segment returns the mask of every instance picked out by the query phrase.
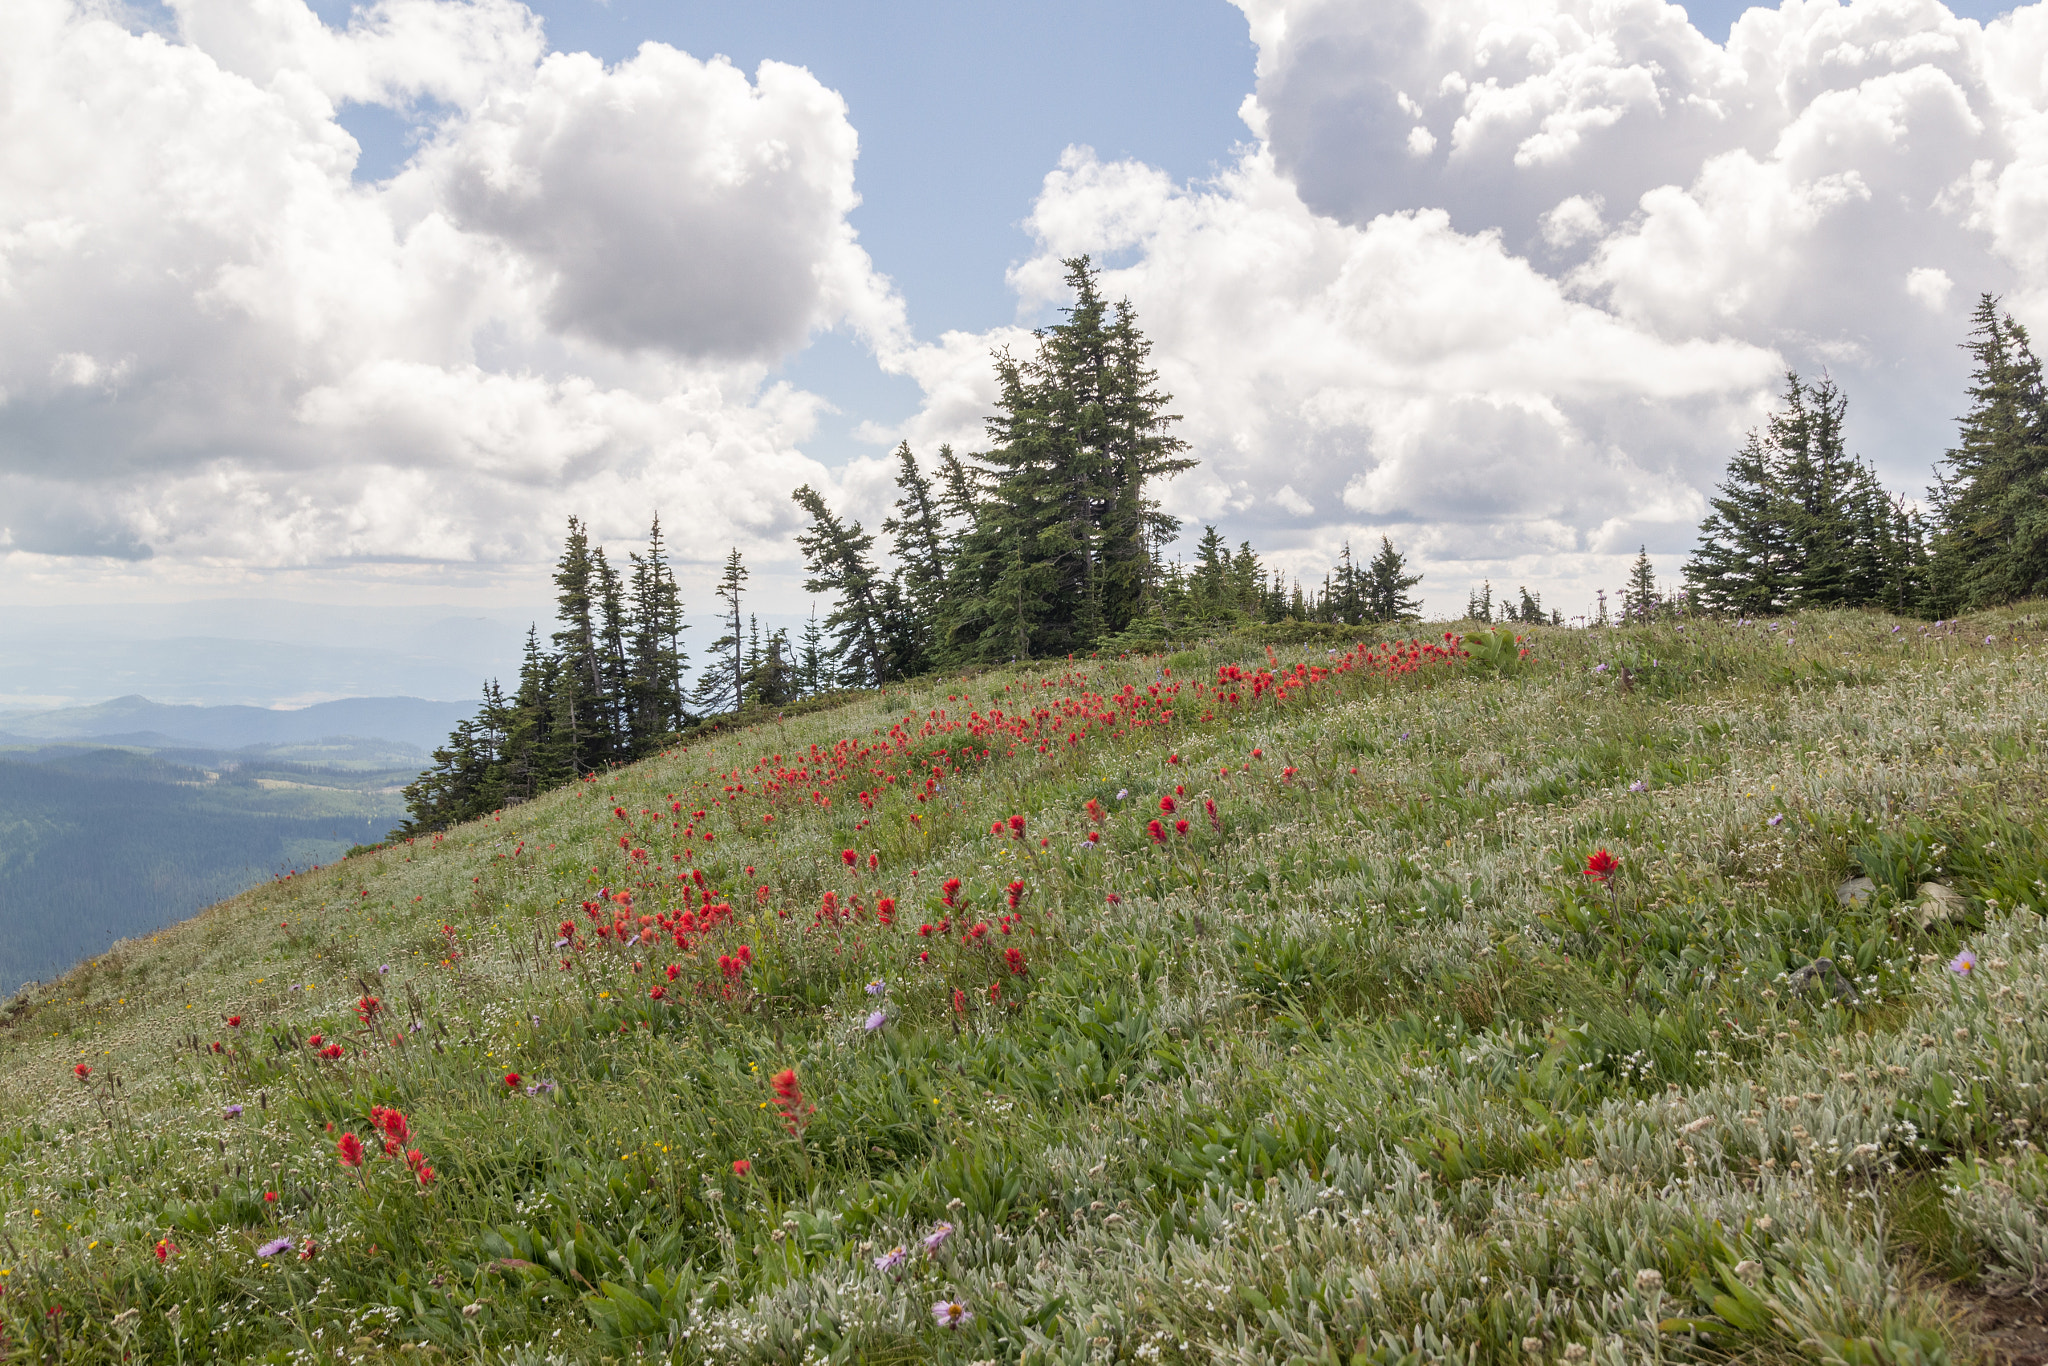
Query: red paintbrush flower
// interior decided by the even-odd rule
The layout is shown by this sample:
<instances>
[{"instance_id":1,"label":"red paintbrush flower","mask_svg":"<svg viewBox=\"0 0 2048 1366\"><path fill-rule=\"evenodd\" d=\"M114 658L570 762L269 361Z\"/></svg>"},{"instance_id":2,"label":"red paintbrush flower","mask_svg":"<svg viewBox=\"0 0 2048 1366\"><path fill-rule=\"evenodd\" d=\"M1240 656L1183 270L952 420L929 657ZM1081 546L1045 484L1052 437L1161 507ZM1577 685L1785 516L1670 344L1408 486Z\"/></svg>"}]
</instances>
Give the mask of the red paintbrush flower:
<instances>
[{"instance_id":1,"label":"red paintbrush flower","mask_svg":"<svg viewBox=\"0 0 2048 1366\"><path fill-rule=\"evenodd\" d=\"M344 1133L337 1143L338 1158L343 1166L351 1168L360 1168L364 1160L364 1149L360 1140L354 1133Z\"/></svg>"},{"instance_id":2,"label":"red paintbrush flower","mask_svg":"<svg viewBox=\"0 0 2048 1366\"><path fill-rule=\"evenodd\" d=\"M1582 874L1604 884L1608 882L1620 866L1619 861L1603 847L1587 858Z\"/></svg>"}]
</instances>

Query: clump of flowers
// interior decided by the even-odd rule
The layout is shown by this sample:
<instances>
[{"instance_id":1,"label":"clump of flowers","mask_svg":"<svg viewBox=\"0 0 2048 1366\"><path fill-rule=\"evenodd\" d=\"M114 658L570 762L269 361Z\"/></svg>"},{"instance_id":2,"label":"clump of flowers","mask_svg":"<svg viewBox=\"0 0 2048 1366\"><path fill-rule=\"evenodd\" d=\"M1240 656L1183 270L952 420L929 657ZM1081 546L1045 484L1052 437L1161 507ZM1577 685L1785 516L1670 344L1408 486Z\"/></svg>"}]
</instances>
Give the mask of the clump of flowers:
<instances>
[{"instance_id":1,"label":"clump of flowers","mask_svg":"<svg viewBox=\"0 0 2048 1366\"><path fill-rule=\"evenodd\" d=\"M1620 865L1617 859L1602 847L1589 856L1582 871L1583 875L1603 884L1607 884L1618 870Z\"/></svg>"}]
</instances>

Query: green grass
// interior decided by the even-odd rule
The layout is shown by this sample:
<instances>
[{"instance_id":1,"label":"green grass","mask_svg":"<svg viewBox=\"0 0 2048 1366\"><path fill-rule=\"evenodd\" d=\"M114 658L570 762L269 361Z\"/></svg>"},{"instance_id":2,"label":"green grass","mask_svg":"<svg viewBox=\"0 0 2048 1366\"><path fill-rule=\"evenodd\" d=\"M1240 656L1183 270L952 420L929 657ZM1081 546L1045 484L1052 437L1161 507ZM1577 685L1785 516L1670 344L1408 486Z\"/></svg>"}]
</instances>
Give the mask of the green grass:
<instances>
[{"instance_id":1,"label":"green grass","mask_svg":"<svg viewBox=\"0 0 2048 1366\"><path fill-rule=\"evenodd\" d=\"M2041 1291L2048 1276L2038 1132L2048 1114L2048 933L2041 625L2009 612L1938 634L1868 615L1531 635L1532 659L1343 672L1233 706L1194 691L1222 666L1265 666L1261 646L1221 639L1161 657L1005 669L922 683L720 736L451 832L250 892L0 1009L0 1359L31 1361L1485 1361L1936 1361L1970 1359L1948 1287ZM342 1133L371 1138L372 1107L401 1109L431 1184L376 1146L359 1172L337 1158ZM586 910L603 888L627 890L657 936L623 952ZM999 707L1026 739L943 728ZM1279 651L1282 668L1335 663L1319 640ZM730 913L705 930L692 866ZM1930 917L1917 889L1931 880L1964 898ZM1580 871L1601 846L1621 861L1605 886ZM1837 884L1861 873L1875 894L1844 905ZM1794 974L1825 956L1836 970L1802 991ZM972 1311L957 1330L934 1323L941 1300ZM1967 943L1980 965L1965 979L1944 966ZM770 1083L793 1068L801 1101Z\"/></svg>"}]
</instances>

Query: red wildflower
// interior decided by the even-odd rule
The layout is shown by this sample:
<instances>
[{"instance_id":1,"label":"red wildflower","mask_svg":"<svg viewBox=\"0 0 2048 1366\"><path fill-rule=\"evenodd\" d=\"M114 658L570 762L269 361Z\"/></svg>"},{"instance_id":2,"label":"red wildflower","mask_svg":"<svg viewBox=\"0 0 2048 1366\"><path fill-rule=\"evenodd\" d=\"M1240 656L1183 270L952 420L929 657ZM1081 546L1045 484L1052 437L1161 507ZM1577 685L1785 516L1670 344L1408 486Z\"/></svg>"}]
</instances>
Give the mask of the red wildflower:
<instances>
[{"instance_id":1,"label":"red wildflower","mask_svg":"<svg viewBox=\"0 0 2048 1366\"><path fill-rule=\"evenodd\" d=\"M1588 857L1582 874L1604 884L1608 882L1620 866L1618 860L1602 847Z\"/></svg>"},{"instance_id":2,"label":"red wildflower","mask_svg":"<svg viewBox=\"0 0 2048 1366\"><path fill-rule=\"evenodd\" d=\"M966 1007L966 994L961 990L956 988L953 992L953 1005L957 1014L964 1014Z\"/></svg>"},{"instance_id":3,"label":"red wildflower","mask_svg":"<svg viewBox=\"0 0 2048 1366\"><path fill-rule=\"evenodd\" d=\"M239 1028L242 1022L242 1017L238 1015L232 1015L227 1017L225 1022L228 1027L233 1028Z\"/></svg>"},{"instance_id":4,"label":"red wildflower","mask_svg":"<svg viewBox=\"0 0 2048 1366\"><path fill-rule=\"evenodd\" d=\"M735 1175L744 1178L752 1172L752 1163L747 1159L736 1159L732 1164L732 1170Z\"/></svg>"},{"instance_id":5,"label":"red wildflower","mask_svg":"<svg viewBox=\"0 0 2048 1366\"><path fill-rule=\"evenodd\" d=\"M1014 880L1007 886L1007 903L1010 910L1017 910L1026 890L1025 883L1021 880Z\"/></svg>"},{"instance_id":6,"label":"red wildflower","mask_svg":"<svg viewBox=\"0 0 2048 1366\"><path fill-rule=\"evenodd\" d=\"M1014 975L1023 975L1028 971L1024 956L1019 949L1012 947L1005 950L1004 957L1010 972Z\"/></svg>"},{"instance_id":7,"label":"red wildflower","mask_svg":"<svg viewBox=\"0 0 2048 1366\"><path fill-rule=\"evenodd\" d=\"M380 1127L390 1140L402 1144L409 1140L411 1133L408 1120L404 1114L394 1109L388 1109L381 1112L372 1111L373 1122Z\"/></svg>"},{"instance_id":8,"label":"red wildflower","mask_svg":"<svg viewBox=\"0 0 2048 1366\"><path fill-rule=\"evenodd\" d=\"M657 1000L662 1000L665 996L665 987L658 985L654 985L649 992L650 999Z\"/></svg>"},{"instance_id":9,"label":"red wildflower","mask_svg":"<svg viewBox=\"0 0 2048 1366\"><path fill-rule=\"evenodd\" d=\"M942 901L947 907L952 907L956 904L955 900L961 888L961 880L957 878L948 878L942 885Z\"/></svg>"},{"instance_id":10,"label":"red wildflower","mask_svg":"<svg viewBox=\"0 0 2048 1366\"><path fill-rule=\"evenodd\" d=\"M158 1241L154 1249L155 1255L160 1264L166 1264L178 1251L177 1246L165 1238Z\"/></svg>"},{"instance_id":11,"label":"red wildflower","mask_svg":"<svg viewBox=\"0 0 2048 1366\"><path fill-rule=\"evenodd\" d=\"M1148 821L1147 832L1153 843L1162 845L1166 843L1166 829L1158 819Z\"/></svg>"},{"instance_id":12,"label":"red wildflower","mask_svg":"<svg viewBox=\"0 0 2048 1366\"><path fill-rule=\"evenodd\" d=\"M808 1121L813 1108L804 1096L794 1068L787 1068L770 1078L775 1104L792 1134L798 1133Z\"/></svg>"},{"instance_id":13,"label":"red wildflower","mask_svg":"<svg viewBox=\"0 0 2048 1366\"><path fill-rule=\"evenodd\" d=\"M321 1034L315 1033L308 1038L307 1045L310 1049L319 1050L323 1045L324 1040Z\"/></svg>"},{"instance_id":14,"label":"red wildflower","mask_svg":"<svg viewBox=\"0 0 2048 1366\"><path fill-rule=\"evenodd\" d=\"M268 1204L275 1204L279 1198L278 1194L274 1191L265 1191L262 1198Z\"/></svg>"},{"instance_id":15,"label":"red wildflower","mask_svg":"<svg viewBox=\"0 0 2048 1366\"><path fill-rule=\"evenodd\" d=\"M1007 823L1014 838L1021 839L1025 836L1026 818L1022 815L1011 815Z\"/></svg>"},{"instance_id":16,"label":"red wildflower","mask_svg":"<svg viewBox=\"0 0 2048 1366\"><path fill-rule=\"evenodd\" d=\"M1190 829L1190 824L1188 820L1184 819L1180 819L1175 822L1175 830L1178 835L1182 837L1188 836Z\"/></svg>"},{"instance_id":17,"label":"red wildflower","mask_svg":"<svg viewBox=\"0 0 2048 1366\"><path fill-rule=\"evenodd\" d=\"M518 1072L507 1072L503 1078L504 1085L509 1089L516 1089L520 1086L522 1078Z\"/></svg>"},{"instance_id":18,"label":"red wildflower","mask_svg":"<svg viewBox=\"0 0 2048 1366\"><path fill-rule=\"evenodd\" d=\"M673 981L677 979L681 972L680 965L671 963L665 970L668 980Z\"/></svg>"},{"instance_id":19,"label":"red wildflower","mask_svg":"<svg viewBox=\"0 0 2048 1366\"><path fill-rule=\"evenodd\" d=\"M81 1081L88 1079L92 1069L87 1065L83 1063L79 1063L73 1067L74 1075Z\"/></svg>"},{"instance_id":20,"label":"red wildflower","mask_svg":"<svg viewBox=\"0 0 2048 1366\"><path fill-rule=\"evenodd\" d=\"M750 946L743 944L736 949L736 959L744 966L751 966L752 956Z\"/></svg>"},{"instance_id":21,"label":"red wildflower","mask_svg":"<svg viewBox=\"0 0 2048 1366\"><path fill-rule=\"evenodd\" d=\"M1161 796L1159 807L1160 811L1164 814L1172 814L1176 809L1175 801L1171 795Z\"/></svg>"},{"instance_id":22,"label":"red wildflower","mask_svg":"<svg viewBox=\"0 0 2048 1366\"><path fill-rule=\"evenodd\" d=\"M992 1003L999 1001L1000 997L1001 983L996 983L991 983L989 989L989 997Z\"/></svg>"},{"instance_id":23,"label":"red wildflower","mask_svg":"<svg viewBox=\"0 0 2048 1366\"><path fill-rule=\"evenodd\" d=\"M845 866L852 869L856 866L858 859L858 855L856 851L852 849L847 849L842 851L842 859Z\"/></svg>"},{"instance_id":24,"label":"red wildflower","mask_svg":"<svg viewBox=\"0 0 2048 1366\"><path fill-rule=\"evenodd\" d=\"M364 1160L364 1150L360 1139L353 1133L343 1133L337 1144L337 1151L340 1162L346 1167L359 1168Z\"/></svg>"},{"instance_id":25,"label":"red wildflower","mask_svg":"<svg viewBox=\"0 0 2048 1366\"><path fill-rule=\"evenodd\" d=\"M345 1051L340 1044L332 1044L320 1051L319 1056L327 1060L337 1060L343 1056Z\"/></svg>"}]
</instances>

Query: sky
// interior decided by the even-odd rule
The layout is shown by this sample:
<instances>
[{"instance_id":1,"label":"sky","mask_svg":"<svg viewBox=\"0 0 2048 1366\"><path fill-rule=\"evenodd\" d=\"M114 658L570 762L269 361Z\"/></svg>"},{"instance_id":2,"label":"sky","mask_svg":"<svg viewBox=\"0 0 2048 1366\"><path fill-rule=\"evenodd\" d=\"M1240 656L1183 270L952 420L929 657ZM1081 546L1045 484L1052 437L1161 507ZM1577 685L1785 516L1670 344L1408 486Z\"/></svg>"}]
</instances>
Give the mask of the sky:
<instances>
[{"instance_id":1,"label":"sky","mask_svg":"<svg viewBox=\"0 0 2048 1366\"><path fill-rule=\"evenodd\" d=\"M1264 0L1042 4L439 0L15 0L0 27L0 504L0 611L65 604L107 622L133 603L229 600L302 624L319 605L450 604L508 620L546 610L546 571L571 513L623 551L659 510L696 599L730 544L747 554L763 611L804 612L789 490L808 481L872 527L887 513L893 446L976 448L992 388L988 354L1058 316L1061 257L1089 252L1137 310L1200 466L1164 489L1167 508L1314 582L1342 548L1390 536L1423 572L1428 607L1452 612L1477 582L1529 587L1570 615L1619 582L1639 545L1674 577L1715 482L1790 370L1831 373L1850 395L1850 439L1897 493L1918 498L1962 408L1968 314L1983 291L2038 327L2048 296L2048 9L1915 0L1787 0L1776 8L1657 0Z\"/></svg>"}]
</instances>

